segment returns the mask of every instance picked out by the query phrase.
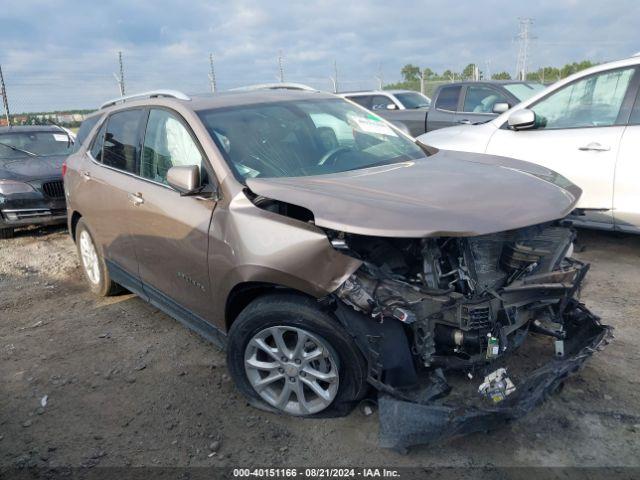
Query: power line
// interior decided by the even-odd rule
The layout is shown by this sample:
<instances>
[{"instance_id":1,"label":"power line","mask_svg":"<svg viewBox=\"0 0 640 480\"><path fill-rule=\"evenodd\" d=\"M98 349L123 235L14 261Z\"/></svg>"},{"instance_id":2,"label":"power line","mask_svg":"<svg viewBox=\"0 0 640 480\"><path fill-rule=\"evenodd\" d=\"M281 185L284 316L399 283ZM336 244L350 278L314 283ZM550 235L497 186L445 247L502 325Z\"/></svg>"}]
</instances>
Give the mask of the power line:
<instances>
[{"instance_id":1,"label":"power line","mask_svg":"<svg viewBox=\"0 0 640 480\"><path fill-rule=\"evenodd\" d=\"M1 66L0 67L0 93L2 97L5 113L7 124L9 126L11 125L10 118L10 114L7 95L6 90L4 79Z\"/></svg>"},{"instance_id":2,"label":"power line","mask_svg":"<svg viewBox=\"0 0 640 480\"><path fill-rule=\"evenodd\" d=\"M209 56L210 70L209 77L211 92L215 94L216 88L216 81L214 68L213 57L213 56L210 52Z\"/></svg>"}]
</instances>

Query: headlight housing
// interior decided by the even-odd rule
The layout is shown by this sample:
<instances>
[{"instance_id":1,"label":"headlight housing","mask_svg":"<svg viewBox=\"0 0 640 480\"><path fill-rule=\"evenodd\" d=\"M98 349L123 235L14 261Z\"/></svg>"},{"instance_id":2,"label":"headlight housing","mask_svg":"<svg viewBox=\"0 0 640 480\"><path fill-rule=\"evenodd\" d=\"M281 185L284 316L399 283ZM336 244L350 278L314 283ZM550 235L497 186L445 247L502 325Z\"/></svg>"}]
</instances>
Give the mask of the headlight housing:
<instances>
[{"instance_id":1,"label":"headlight housing","mask_svg":"<svg viewBox=\"0 0 640 480\"><path fill-rule=\"evenodd\" d=\"M0 194L4 195L8 195L18 193L25 193L34 192L35 190L32 186L26 183L17 181L7 180L0 180Z\"/></svg>"}]
</instances>

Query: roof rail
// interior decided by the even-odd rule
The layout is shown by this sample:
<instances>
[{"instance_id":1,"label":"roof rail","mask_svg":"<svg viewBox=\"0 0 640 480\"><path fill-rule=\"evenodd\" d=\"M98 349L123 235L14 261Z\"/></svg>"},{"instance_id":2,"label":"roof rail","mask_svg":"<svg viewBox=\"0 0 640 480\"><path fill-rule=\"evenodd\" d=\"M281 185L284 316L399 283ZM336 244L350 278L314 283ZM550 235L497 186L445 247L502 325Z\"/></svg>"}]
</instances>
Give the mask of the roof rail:
<instances>
[{"instance_id":1,"label":"roof rail","mask_svg":"<svg viewBox=\"0 0 640 480\"><path fill-rule=\"evenodd\" d=\"M129 100L163 97L175 98L181 100L191 100L191 98L182 92L175 90L164 90L155 90L114 98L104 103L99 107L102 109L115 105L120 102L124 103Z\"/></svg>"},{"instance_id":2,"label":"roof rail","mask_svg":"<svg viewBox=\"0 0 640 480\"><path fill-rule=\"evenodd\" d=\"M279 82L273 83L258 84L234 88L228 91L243 91L262 90L269 89L273 90L280 89L296 90L313 91L318 91L318 90L307 85L299 83L285 82Z\"/></svg>"}]
</instances>

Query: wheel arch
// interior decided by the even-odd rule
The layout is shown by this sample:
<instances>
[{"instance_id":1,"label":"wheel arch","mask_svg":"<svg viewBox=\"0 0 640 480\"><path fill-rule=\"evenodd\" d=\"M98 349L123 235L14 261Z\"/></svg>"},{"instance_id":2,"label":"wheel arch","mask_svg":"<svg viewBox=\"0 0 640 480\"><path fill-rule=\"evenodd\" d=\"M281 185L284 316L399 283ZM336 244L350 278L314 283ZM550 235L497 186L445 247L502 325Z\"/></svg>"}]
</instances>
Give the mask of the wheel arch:
<instances>
[{"instance_id":1,"label":"wheel arch","mask_svg":"<svg viewBox=\"0 0 640 480\"><path fill-rule=\"evenodd\" d=\"M233 323L241 312L253 301L262 296L270 294L283 293L295 294L304 297L316 300L317 298L307 293L285 285L267 282L253 281L247 281L235 285L229 293L226 300L225 309L225 330L228 332Z\"/></svg>"},{"instance_id":2,"label":"wheel arch","mask_svg":"<svg viewBox=\"0 0 640 480\"><path fill-rule=\"evenodd\" d=\"M69 227L69 232L73 241L75 242L77 225L82 216L78 211L74 210L69 218L69 222L68 229Z\"/></svg>"}]
</instances>

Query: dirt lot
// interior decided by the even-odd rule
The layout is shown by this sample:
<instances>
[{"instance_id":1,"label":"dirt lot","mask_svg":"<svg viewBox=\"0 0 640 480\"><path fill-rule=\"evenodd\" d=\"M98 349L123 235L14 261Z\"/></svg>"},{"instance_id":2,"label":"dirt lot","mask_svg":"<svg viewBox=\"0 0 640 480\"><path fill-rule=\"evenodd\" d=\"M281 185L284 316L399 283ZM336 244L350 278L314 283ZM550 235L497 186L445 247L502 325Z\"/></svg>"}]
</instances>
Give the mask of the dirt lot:
<instances>
[{"instance_id":1,"label":"dirt lot","mask_svg":"<svg viewBox=\"0 0 640 480\"><path fill-rule=\"evenodd\" d=\"M581 231L579 237L585 250L576 256L593 264L582 297L606 322L614 326L616 339L605 351L595 355L578 376L569 381L562 392L524 419L492 434L477 434L436 447L417 447L405 455L377 448L377 415L366 417L356 411L344 419L304 420L263 413L248 406L235 390L227 374L223 354L167 316L132 295L98 300L87 291L77 263L74 246L63 229L50 228L19 233L18 237L0 244L0 466L121 466L125 465L206 466L404 465L417 466L505 466L552 465L605 466L640 465L640 278L640 237Z\"/></svg>"}]
</instances>

